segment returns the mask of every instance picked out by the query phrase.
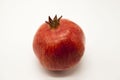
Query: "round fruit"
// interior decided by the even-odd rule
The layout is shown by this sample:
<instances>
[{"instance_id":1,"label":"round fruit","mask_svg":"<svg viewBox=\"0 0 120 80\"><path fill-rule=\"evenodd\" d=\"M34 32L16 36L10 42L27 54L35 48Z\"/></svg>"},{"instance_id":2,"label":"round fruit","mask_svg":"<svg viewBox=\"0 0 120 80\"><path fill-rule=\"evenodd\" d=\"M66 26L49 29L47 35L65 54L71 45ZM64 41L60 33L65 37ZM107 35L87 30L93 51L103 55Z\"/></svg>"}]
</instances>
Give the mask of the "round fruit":
<instances>
[{"instance_id":1,"label":"round fruit","mask_svg":"<svg viewBox=\"0 0 120 80\"><path fill-rule=\"evenodd\" d=\"M49 21L47 21L41 25L37 32L36 33L34 37L33 44L33 49L36 55L43 66L44 67L49 70L55 71L59 71L68 69L72 67L78 63L83 55L85 48L84 44L85 40L84 34L82 30L78 25L71 21L66 19L62 19L62 16L59 18L58 19L56 15L53 20L49 17Z\"/></svg>"}]
</instances>

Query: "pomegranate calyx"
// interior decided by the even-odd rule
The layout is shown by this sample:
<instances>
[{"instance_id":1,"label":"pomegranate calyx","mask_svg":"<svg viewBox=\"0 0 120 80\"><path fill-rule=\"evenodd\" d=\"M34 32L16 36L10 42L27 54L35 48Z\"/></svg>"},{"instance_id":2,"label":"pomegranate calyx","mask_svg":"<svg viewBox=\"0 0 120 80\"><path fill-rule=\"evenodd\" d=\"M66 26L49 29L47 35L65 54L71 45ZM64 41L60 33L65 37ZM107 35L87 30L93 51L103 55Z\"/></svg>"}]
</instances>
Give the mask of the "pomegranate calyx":
<instances>
[{"instance_id":1,"label":"pomegranate calyx","mask_svg":"<svg viewBox=\"0 0 120 80\"><path fill-rule=\"evenodd\" d=\"M45 21L46 23L50 25L51 28L57 28L59 24L59 22L62 17L61 15L58 19L56 14L55 16L52 20L50 16L48 17L48 21Z\"/></svg>"}]
</instances>

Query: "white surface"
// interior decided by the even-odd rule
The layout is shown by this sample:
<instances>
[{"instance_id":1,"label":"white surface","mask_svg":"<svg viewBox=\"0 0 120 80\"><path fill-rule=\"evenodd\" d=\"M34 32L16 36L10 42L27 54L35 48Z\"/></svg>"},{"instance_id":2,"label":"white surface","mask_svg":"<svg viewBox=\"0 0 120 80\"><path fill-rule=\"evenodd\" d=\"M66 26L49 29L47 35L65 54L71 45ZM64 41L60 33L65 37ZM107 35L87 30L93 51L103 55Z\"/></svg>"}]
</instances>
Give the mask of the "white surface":
<instances>
[{"instance_id":1,"label":"white surface","mask_svg":"<svg viewBox=\"0 0 120 80\"><path fill-rule=\"evenodd\" d=\"M120 80L120 0L0 0L0 80ZM85 33L86 37L86 49L85 54L81 60L81 64L74 69L66 72L56 73L48 72L43 69L39 64L37 59L33 52L32 47L33 36L40 25L46 20L49 15L53 17L56 13L58 16L63 15L63 18L67 18L75 22L81 26Z\"/></svg>"}]
</instances>

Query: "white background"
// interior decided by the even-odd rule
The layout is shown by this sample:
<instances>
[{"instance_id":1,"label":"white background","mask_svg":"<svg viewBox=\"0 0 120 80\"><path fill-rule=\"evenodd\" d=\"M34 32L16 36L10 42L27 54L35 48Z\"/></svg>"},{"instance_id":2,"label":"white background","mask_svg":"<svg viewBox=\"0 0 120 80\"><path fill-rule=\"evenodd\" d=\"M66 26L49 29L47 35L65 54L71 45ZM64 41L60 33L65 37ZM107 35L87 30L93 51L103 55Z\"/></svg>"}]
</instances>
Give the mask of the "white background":
<instances>
[{"instance_id":1,"label":"white background","mask_svg":"<svg viewBox=\"0 0 120 80\"><path fill-rule=\"evenodd\" d=\"M0 0L0 80L120 80L120 0ZM79 25L80 25L84 32L86 37L86 48L85 53L82 59L80 64L73 69L65 72L60 72L56 73L47 71L39 64L37 59L33 52L32 45L33 38L36 31L42 23L46 20L47 20L49 15L52 17L56 14L59 16L63 15L62 16L75 22Z\"/></svg>"}]
</instances>

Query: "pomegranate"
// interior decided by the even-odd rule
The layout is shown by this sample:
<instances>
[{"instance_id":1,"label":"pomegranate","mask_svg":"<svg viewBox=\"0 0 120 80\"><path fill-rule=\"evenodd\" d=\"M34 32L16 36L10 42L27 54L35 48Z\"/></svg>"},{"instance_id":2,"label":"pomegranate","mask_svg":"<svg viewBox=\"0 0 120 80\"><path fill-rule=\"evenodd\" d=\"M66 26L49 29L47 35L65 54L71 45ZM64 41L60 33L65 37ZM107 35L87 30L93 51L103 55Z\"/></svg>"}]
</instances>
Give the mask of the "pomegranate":
<instances>
[{"instance_id":1,"label":"pomegranate","mask_svg":"<svg viewBox=\"0 0 120 80\"><path fill-rule=\"evenodd\" d=\"M69 69L76 65L80 60L84 53L85 47L84 43L85 41L85 37L83 32L81 28L75 23L67 19L63 19L62 16L58 18L57 19L57 14L52 20L50 16L49 15L48 21L42 24L36 33L34 37L33 44L33 50L38 59L45 69L46 68L47 70L56 71L60 71Z\"/></svg>"}]
</instances>

